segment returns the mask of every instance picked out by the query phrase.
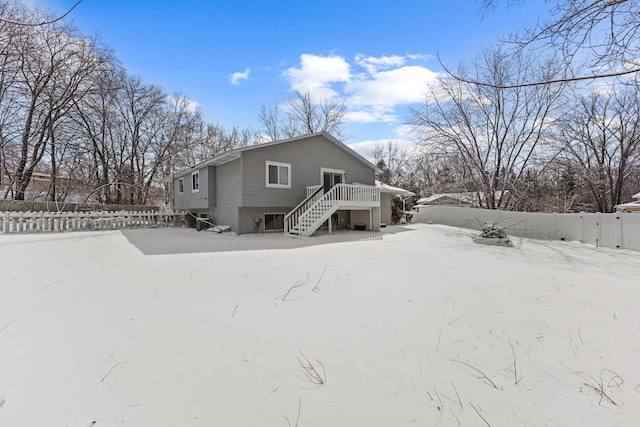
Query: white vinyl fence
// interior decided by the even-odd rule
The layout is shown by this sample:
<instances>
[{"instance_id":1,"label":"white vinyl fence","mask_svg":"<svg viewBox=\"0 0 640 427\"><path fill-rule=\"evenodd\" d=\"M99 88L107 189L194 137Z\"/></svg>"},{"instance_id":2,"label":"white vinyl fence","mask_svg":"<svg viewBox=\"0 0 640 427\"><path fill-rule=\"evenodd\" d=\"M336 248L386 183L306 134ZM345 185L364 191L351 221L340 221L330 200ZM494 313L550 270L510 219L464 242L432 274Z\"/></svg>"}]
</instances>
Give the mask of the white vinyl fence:
<instances>
[{"instance_id":1,"label":"white vinyl fence","mask_svg":"<svg viewBox=\"0 0 640 427\"><path fill-rule=\"evenodd\" d=\"M422 206L412 219L416 222L427 222L479 230L482 224L498 222L498 225L505 227L508 235L545 240L554 240L577 241L602 247L627 249L640 251L640 214L634 213L577 213L563 214L518 212L447 206Z\"/></svg>"},{"instance_id":2,"label":"white vinyl fence","mask_svg":"<svg viewBox=\"0 0 640 427\"><path fill-rule=\"evenodd\" d=\"M141 212L113 211L92 211L90 212L0 212L0 233L21 233L54 232L88 230L107 230L142 227L156 227L160 225L171 225L181 220L181 215L173 213L149 211Z\"/></svg>"}]
</instances>

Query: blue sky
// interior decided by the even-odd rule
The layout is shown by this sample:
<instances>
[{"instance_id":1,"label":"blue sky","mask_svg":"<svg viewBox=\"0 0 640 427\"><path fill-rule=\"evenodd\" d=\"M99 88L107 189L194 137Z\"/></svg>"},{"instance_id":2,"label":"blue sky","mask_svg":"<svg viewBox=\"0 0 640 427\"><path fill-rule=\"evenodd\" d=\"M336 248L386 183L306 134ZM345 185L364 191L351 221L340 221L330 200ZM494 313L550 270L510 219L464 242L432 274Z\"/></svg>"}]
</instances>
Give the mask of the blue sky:
<instances>
[{"instance_id":1,"label":"blue sky","mask_svg":"<svg viewBox=\"0 0 640 427\"><path fill-rule=\"evenodd\" d=\"M533 24L546 14L547 3L537 0L530 0L507 7L503 5L483 16L476 0L422 1L333 0L249 1L85 0L68 16L84 35L97 35L102 42L111 48L130 74L140 76L146 83L160 86L169 93L180 92L199 105L206 120L226 126L258 127L257 116L261 104L272 105L295 97L295 90L309 90L314 96L343 96L351 104L344 132L349 136L345 142L366 155L378 141L394 140L407 144L406 122L408 107L421 101L427 81L436 77L441 69L435 57L438 53L447 66L455 67L460 61L468 60L501 37ZM77 0L31 0L61 13L69 9Z\"/></svg>"}]
</instances>

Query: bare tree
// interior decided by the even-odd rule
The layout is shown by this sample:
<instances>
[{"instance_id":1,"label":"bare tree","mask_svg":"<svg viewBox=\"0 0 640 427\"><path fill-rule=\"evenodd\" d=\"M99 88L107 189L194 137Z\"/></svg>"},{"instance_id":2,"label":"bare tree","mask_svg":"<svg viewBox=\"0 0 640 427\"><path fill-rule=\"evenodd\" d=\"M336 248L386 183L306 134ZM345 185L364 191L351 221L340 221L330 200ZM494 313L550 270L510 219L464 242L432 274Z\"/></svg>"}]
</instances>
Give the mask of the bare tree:
<instances>
[{"instance_id":1,"label":"bare tree","mask_svg":"<svg viewBox=\"0 0 640 427\"><path fill-rule=\"evenodd\" d=\"M543 21L533 28L524 30L506 40L513 44L519 53L528 48L544 48L552 50L554 55L562 60L565 67L560 78L544 78L517 81L507 84L496 85L503 88L618 77L637 73L640 69L640 63L636 60L640 55L640 14L640 0L611 0L607 1L579 0L563 1L549 1L552 17L550 21ZM501 0L484 0L480 2L487 12L499 4ZM489 80L475 83L497 86ZM507 4L515 3L515 0L503 0Z\"/></svg>"},{"instance_id":2,"label":"bare tree","mask_svg":"<svg viewBox=\"0 0 640 427\"><path fill-rule=\"evenodd\" d=\"M262 138L271 141L276 141L280 139L280 132L281 122L280 124L281 112L280 107L276 104L271 106L262 105L258 114L258 120L262 127L259 132Z\"/></svg>"},{"instance_id":3,"label":"bare tree","mask_svg":"<svg viewBox=\"0 0 640 427\"><path fill-rule=\"evenodd\" d=\"M15 91L19 73L18 58L12 46L16 43L19 36L20 29L5 22L0 22L0 187L6 187L5 193L11 192L13 181L6 182L5 175L8 179L13 175L8 167L8 159L12 154L12 147L8 144L16 138L16 128L12 124L18 109ZM16 7L6 2L0 2L0 15L13 17L17 14Z\"/></svg>"},{"instance_id":4,"label":"bare tree","mask_svg":"<svg viewBox=\"0 0 640 427\"><path fill-rule=\"evenodd\" d=\"M405 184L405 188L410 189L416 193L425 196L439 193L460 192L464 192L473 187L473 182L461 156L454 151L450 152L445 152L423 149L409 159L407 170L407 176Z\"/></svg>"},{"instance_id":5,"label":"bare tree","mask_svg":"<svg viewBox=\"0 0 640 427\"><path fill-rule=\"evenodd\" d=\"M429 97L423 107L411 110L410 124L421 134L419 145L424 152L444 158L457 158L464 169L463 174L468 181L468 189L477 193L481 206L492 209L509 207L511 196L517 193L525 173L530 167L543 160L541 148L544 143L552 120L551 113L562 92L561 87L542 86L519 88L508 91L482 85L465 83L454 79L444 79L429 88ZM541 67L530 58L519 55L514 57L497 48L486 49L476 60L470 73L462 65L459 71L461 75L471 74L473 79L501 84L529 79ZM543 75L550 75L554 70L552 61L541 65Z\"/></svg>"},{"instance_id":6,"label":"bare tree","mask_svg":"<svg viewBox=\"0 0 640 427\"><path fill-rule=\"evenodd\" d=\"M385 144L377 143L370 155L374 159L374 163L385 172L380 178L381 181L387 184L395 186L404 186L407 176L410 159L407 150L399 146L398 142L389 140Z\"/></svg>"},{"instance_id":7,"label":"bare tree","mask_svg":"<svg viewBox=\"0 0 640 427\"><path fill-rule=\"evenodd\" d=\"M343 125L348 105L344 99L324 98L318 100L313 98L309 91L305 92L297 92L297 98L290 100L282 107L275 105L270 107L262 105L258 115L258 119L262 126L258 133L268 140L276 140L282 138L288 138L325 131L340 139L344 139Z\"/></svg>"},{"instance_id":8,"label":"bare tree","mask_svg":"<svg viewBox=\"0 0 640 427\"><path fill-rule=\"evenodd\" d=\"M72 116L79 134L78 138L83 148L86 158L86 165L82 178L85 182L94 184L89 190L90 194L94 196L97 201L104 203L113 203L113 196L111 190L114 179L113 175L117 161L115 142L120 120L116 110L118 97L121 92L122 84L126 77L124 70L116 66L106 67L97 74L94 89L84 97L75 102Z\"/></svg>"},{"instance_id":9,"label":"bare tree","mask_svg":"<svg viewBox=\"0 0 640 427\"><path fill-rule=\"evenodd\" d=\"M148 184L153 178L158 164L161 160L159 153L163 151L156 146L166 144L161 140L162 134L162 117L167 95L158 87L146 84L138 77L128 77L124 82L121 93L118 98L116 110L122 126L118 129L116 145L118 149L116 161L116 203L146 204Z\"/></svg>"},{"instance_id":10,"label":"bare tree","mask_svg":"<svg viewBox=\"0 0 640 427\"><path fill-rule=\"evenodd\" d=\"M558 128L558 142L562 151L561 161L573 170L574 174L589 191L595 207L600 212L610 212L614 210L614 206L623 202L625 182L640 166L640 102L638 87L632 86L619 91L607 90L592 93L578 98L574 107L559 119L556 124Z\"/></svg>"},{"instance_id":11,"label":"bare tree","mask_svg":"<svg viewBox=\"0 0 640 427\"><path fill-rule=\"evenodd\" d=\"M34 6L25 6L16 1L0 0L0 184L4 188L3 196L18 199L42 196L29 193L34 173L44 173L50 176L50 186L42 192L50 201L63 201L79 183L84 183L83 196L105 203L125 203L144 204L152 197L160 199L164 180L177 168L188 167L220 152L253 143L253 133L236 127L227 130L216 124L204 124L197 105L179 93L169 98L160 87L144 83L140 78L128 76L115 60L110 50L79 34L73 26L69 25Z\"/></svg>"},{"instance_id":12,"label":"bare tree","mask_svg":"<svg viewBox=\"0 0 640 427\"><path fill-rule=\"evenodd\" d=\"M66 117L74 100L83 96L92 86L91 74L106 61L107 55L92 40L78 37L73 27L60 24L32 27L18 26L7 24L0 29L11 32L9 36L0 36L1 39L10 38L10 44L1 48L13 62L9 68L13 76L0 104L3 110L0 116L10 115L10 119L5 122L8 128L2 130L5 172L9 175L15 186L15 198L22 201L33 174L48 154L55 163L55 145L58 123ZM18 16L43 16L31 10L18 9ZM8 150L13 152L9 163L6 154Z\"/></svg>"}]
</instances>

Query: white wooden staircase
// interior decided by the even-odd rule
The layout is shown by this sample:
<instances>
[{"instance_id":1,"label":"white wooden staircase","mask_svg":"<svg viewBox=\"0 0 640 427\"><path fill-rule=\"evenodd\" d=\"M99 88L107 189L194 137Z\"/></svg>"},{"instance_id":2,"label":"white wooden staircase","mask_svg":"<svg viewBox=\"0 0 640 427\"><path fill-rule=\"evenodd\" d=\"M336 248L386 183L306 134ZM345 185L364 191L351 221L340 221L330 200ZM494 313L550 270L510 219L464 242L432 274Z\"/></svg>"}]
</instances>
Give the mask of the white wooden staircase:
<instances>
[{"instance_id":1,"label":"white wooden staircase","mask_svg":"<svg viewBox=\"0 0 640 427\"><path fill-rule=\"evenodd\" d=\"M324 194L322 185L316 189L284 218L285 234L292 236L309 237L339 209L362 209L380 207L379 189L373 186L345 184L337 184Z\"/></svg>"}]
</instances>

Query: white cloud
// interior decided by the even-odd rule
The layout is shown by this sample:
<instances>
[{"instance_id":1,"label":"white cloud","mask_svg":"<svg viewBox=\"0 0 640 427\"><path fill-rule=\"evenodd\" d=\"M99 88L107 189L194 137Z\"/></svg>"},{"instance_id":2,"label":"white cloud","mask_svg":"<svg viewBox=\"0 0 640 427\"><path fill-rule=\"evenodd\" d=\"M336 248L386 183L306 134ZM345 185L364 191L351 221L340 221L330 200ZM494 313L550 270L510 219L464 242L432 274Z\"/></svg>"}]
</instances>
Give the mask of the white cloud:
<instances>
[{"instance_id":1,"label":"white cloud","mask_svg":"<svg viewBox=\"0 0 640 427\"><path fill-rule=\"evenodd\" d=\"M383 122L396 122L399 117L386 109L374 108L370 108L368 109L364 109L348 111L346 115L345 120L349 122L370 123L379 122L377 123Z\"/></svg>"},{"instance_id":2,"label":"white cloud","mask_svg":"<svg viewBox=\"0 0 640 427\"><path fill-rule=\"evenodd\" d=\"M231 75L229 79L231 85L239 85L240 81L248 79L251 70L247 67L244 72L236 72L232 74Z\"/></svg>"},{"instance_id":3,"label":"white cloud","mask_svg":"<svg viewBox=\"0 0 640 427\"><path fill-rule=\"evenodd\" d=\"M435 56L426 54L422 54L418 53L419 54L407 54L406 57L413 60L417 60L428 61L433 59L436 58Z\"/></svg>"},{"instance_id":4,"label":"white cloud","mask_svg":"<svg viewBox=\"0 0 640 427\"><path fill-rule=\"evenodd\" d=\"M367 140L349 144L349 147L371 161L374 161L372 154L377 145L386 146L389 141L391 141L397 144L400 150L406 150L409 155L415 154L415 145L410 139L396 138L386 138L388 139Z\"/></svg>"},{"instance_id":5,"label":"white cloud","mask_svg":"<svg viewBox=\"0 0 640 427\"><path fill-rule=\"evenodd\" d=\"M355 56L355 62L359 65L367 70L371 74L376 72L380 69L387 69L404 65L406 61L405 57L396 55L390 56L375 57L359 54Z\"/></svg>"},{"instance_id":6,"label":"white cloud","mask_svg":"<svg viewBox=\"0 0 640 427\"><path fill-rule=\"evenodd\" d=\"M399 126L394 129L394 133L398 136L399 139L410 141L410 140L414 140L419 137L418 133L415 130L412 125L404 124Z\"/></svg>"},{"instance_id":7,"label":"white cloud","mask_svg":"<svg viewBox=\"0 0 640 427\"><path fill-rule=\"evenodd\" d=\"M375 147L378 143L386 143L386 140L382 141L383 140L367 140L361 141L356 143L348 144L349 147L370 161L373 161L372 154Z\"/></svg>"},{"instance_id":8,"label":"white cloud","mask_svg":"<svg viewBox=\"0 0 640 427\"><path fill-rule=\"evenodd\" d=\"M350 101L356 105L371 105L393 107L397 105L418 103L423 101L427 83L436 81L438 74L422 66L403 66L390 70L377 72L367 75L360 75L348 84L346 90L350 95Z\"/></svg>"},{"instance_id":9,"label":"white cloud","mask_svg":"<svg viewBox=\"0 0 640 427\"><path fill-rule=\"evenodd\" d=\"M302 92L308 91L312 96L318 98L335 97L339 96L338 92L332 88L332 84L348 82L351 76L350 65L344 58L335 55L325 56L321 56L310 54L302 54L300 57L300 67L291 67L284 72L284 75L291 84L291 89Z\"/></svg>"},{"instance_id":10,"label":"white cloud","mask_svg":"<svg viewBox=\"0 0 640 427\"><path fill-rule=\"evenodd\" d=\"M292 90L303 92L307 91L315 98L345 97L351 108L346 117L347 121L366 123L377 122L397 122L399 117L395 110L399 107L424 102L428 83L436 81L439 77L438 73L414 62L428 59L428 55L419 54L401 55L368 56L361 54L356 55L350 63L346 58L334 54L323 56L306 53L300 56L300 66L288 68L283 74L288 81Z\"/></svg>"}]
</instances>

